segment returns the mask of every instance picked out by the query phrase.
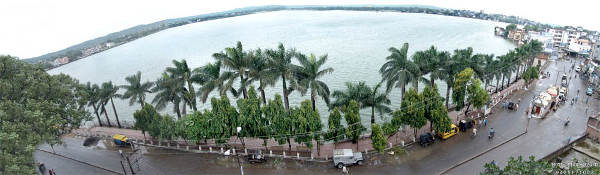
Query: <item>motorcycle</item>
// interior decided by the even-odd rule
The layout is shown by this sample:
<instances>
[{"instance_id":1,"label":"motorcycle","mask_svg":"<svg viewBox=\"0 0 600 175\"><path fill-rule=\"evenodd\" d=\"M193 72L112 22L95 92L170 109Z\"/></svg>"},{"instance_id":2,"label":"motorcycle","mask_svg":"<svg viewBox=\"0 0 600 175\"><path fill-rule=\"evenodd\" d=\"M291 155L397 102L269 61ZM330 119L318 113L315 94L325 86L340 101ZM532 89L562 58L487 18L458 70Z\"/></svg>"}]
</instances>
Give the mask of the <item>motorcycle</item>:
<instances>
[{"instance_id":1,"label":"motorcycle","mask_svg":"<svg viewBox=\"0 0 600 175\"><path fill-rule=\"evenodd\" d=\"M488 138L492 138L494 136L494 132L490 132L490 135L488 135Z\"/></svg>"}]
</instances>

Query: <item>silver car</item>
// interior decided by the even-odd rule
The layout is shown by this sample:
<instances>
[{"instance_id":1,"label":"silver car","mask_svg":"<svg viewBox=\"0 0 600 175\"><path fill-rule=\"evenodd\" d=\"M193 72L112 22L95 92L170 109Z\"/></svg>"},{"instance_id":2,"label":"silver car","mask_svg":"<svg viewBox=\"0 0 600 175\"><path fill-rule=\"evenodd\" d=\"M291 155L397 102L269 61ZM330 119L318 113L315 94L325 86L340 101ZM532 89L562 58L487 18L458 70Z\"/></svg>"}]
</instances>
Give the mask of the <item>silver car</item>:
<instances>
[{"instance_id":1,"label":"silver car","mask_svg":"<svg viewBox=\"0 0 600 175\"><path fill-rule=\"evenodd\" d=\"M333 159L334 165L338 168L342 168L346 165L355 165L353 164L363 165L365 160L362 155L361 152L357 152L353 153L351 149L334 149L333 152Z\"/></svg>"}]
</instances>

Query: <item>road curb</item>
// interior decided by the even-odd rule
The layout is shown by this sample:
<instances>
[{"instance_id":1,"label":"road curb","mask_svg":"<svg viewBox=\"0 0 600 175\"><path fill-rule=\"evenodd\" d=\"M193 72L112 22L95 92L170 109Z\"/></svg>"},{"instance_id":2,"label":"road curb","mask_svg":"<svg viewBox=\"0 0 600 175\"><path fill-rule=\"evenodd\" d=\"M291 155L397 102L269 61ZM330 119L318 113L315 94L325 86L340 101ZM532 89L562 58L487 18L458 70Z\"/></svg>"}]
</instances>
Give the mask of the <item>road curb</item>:
<instances>
[{"instance_id":1,"label":"road curb","mask_svg":"<svg viewBox=\"0 0 600 175\"><path fill-rule=\"evenodd\" d=\"M457 167L478 157L503 145L527 133L525 132L522 133L512 138L507 140L500 144L493 147L478 154L455 165L445 170L440 173L439 174L439 175L444 174Z\"/></svg>"},{"instance_id":2,"label":"road curb","mask_svg":"<svg viewBox=\"0 0 600 175\"><path fill-rule=\"evenodd\" d=\"M48 151L37 148L36 149L36 150L51 154L65 158L81 163L94 167L107 171L111 172L112 173L124 175L123 173L118 172L105 168L92 164L85 162L72 158L59 154L58 154Z\"/></svg>"}]
</instances>

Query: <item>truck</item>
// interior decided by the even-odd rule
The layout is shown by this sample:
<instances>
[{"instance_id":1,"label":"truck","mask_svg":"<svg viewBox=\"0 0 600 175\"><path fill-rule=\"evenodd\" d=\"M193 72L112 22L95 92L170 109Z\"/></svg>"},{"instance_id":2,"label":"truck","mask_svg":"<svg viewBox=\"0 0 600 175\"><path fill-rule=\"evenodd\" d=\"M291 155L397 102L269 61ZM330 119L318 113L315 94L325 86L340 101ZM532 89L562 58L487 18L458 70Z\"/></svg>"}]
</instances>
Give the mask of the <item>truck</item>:
<instances>
[{"instance_id":1,"label":"truck","mask_svg":"<svg viewBox=\"0 0 600 175\"><path fill-rule=\"evenodd\" d=\"M333 159L334 165L338 168L342 168L346 165L355 165L353 164L363 165L365 160L362 155L361 152L355 152L353 153L352 149L334 149L333 152Z\"/></svg>"}]
</instances>

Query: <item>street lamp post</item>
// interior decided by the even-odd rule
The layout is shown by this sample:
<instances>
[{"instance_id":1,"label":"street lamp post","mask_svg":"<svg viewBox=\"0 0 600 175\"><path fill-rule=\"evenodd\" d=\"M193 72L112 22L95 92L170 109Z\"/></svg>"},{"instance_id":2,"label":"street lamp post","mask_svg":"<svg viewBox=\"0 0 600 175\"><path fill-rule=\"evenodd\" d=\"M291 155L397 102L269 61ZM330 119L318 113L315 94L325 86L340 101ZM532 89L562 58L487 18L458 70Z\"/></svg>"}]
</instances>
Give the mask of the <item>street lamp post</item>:
<instances>
[{"instance_id":1,"label":"street lamp post","mask_svg":"<svg viewBox=\"0 0 600 175\"><path fill-rule=\"evenodd\" d=\"M238 156L237 157L237 152L236 155L235 155L238 162L239 167L240 165L240 169L241 175L242 175L244 174L243 169L243 165L242 167ZM237 129L237 131L236 135L239 140L239 132L243 129L240 127L235 128Z\"/></svg>"},{"instance_id":2,"label":"street lamp post","mask_svg":"<svg viewBox=\"0 0 600 175\"><path fill-rule=\"evenodd\" d=\"M531 118L531 114L529 113L532 111L528 111L527 119L528 117L526 128L525 133L528 133L528 126ZM536 100L535 99L535 94L528 90L528 88L524 88L525 91L532 94L533 96L534 94L534 97L532 101ZM529 108L525 110L530 110ZM532 106L531 102L530 105L531 106Z\"/></svg>"}]
</instances>

